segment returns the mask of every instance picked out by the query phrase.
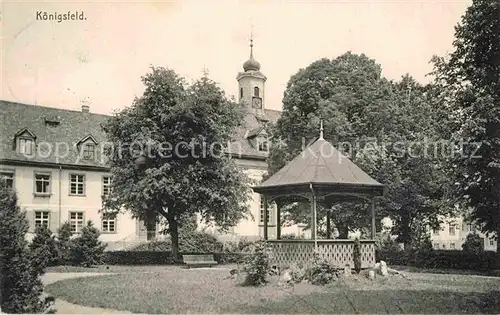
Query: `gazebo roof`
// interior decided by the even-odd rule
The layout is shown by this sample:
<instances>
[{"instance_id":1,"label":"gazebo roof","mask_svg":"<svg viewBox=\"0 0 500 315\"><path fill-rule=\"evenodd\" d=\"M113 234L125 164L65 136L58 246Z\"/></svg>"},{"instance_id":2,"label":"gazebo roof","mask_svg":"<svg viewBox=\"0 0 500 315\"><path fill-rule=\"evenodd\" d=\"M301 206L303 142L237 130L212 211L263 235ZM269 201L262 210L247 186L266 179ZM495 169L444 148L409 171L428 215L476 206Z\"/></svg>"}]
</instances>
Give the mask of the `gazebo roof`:
<instances>
[{"instance_id":1,"label":"gazebo roof","mask_svg":"<svg viewBox=\"0 0 500 315\"><path fill-rule=\"evenodd\" d=\"M340 152L331 144L321 137L290 162L276 173L259 185L253 188L254 192L268 194L278 194L308 191L311 187L322 191L350 195L348 194L371 195L383 195L384 186L372 178Z\"/></svg>"}]
</instances>

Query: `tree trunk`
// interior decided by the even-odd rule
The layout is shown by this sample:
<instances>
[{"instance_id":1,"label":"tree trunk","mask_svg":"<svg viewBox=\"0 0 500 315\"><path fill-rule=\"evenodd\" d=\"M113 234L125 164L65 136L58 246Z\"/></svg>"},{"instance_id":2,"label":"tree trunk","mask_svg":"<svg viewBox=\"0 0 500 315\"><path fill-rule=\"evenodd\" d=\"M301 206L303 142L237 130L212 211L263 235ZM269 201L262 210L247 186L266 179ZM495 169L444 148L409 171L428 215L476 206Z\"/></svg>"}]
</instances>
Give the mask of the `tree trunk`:
<instances>
[{"instance_id":1,"label":"tree trunk","mask_svg":"<svg viewBox=\"0 0 500 315\"><path fill-rule=\"evenodd\" d=\"M496 236L497 236L496 243L496 251L497 255L496 264L496 268L499 269L500 267L500 224L497 229Z\"/></svg>"},{"instance_id":2,"label":"tree trunk","mask_svg":"<svg viewBox=\"0 0 500 315\"><path fill-rule=\"evenodd\" d=\"M326 239L331 239L331 224L330 213L331 212L327 211L326 218Z\"/></svg>"},{"instance_id":3,"label":"tree trunk","mask_svg":"<svg viewBox=\"0 0 500 315\"><path fill-rule=\"evenodd\" d=\"M402 226L403 224L402 233L402 240L404 244L404 250L407 252L411 251L413 247L412 240L411 230L410 226L409 217L407 216L403 216L402 219Z\"/></svg>"},{"instance_id":4,"label":"tree trunk","mask_svg":"<svg viewBox=\"0 0 500 315\"><path fill-rule=\"evenodd\" d=\"M180 260L179 253L179 241L178 224L174 217L170 216L169 216L168 220L170 235L171 236L172 254L173 258L176 262Z\"/></svg>"},{"instance_id":5,"label":"tree trunk","mask_svg":"<svg viewBox=\"0 0 500 315\"><path fill-rule=\"evenodd\" d=\"M349 229L347 225L343 224L338 224L336 225L339 233L339 239L348 239Z\"/></svg>"}]
</instances>

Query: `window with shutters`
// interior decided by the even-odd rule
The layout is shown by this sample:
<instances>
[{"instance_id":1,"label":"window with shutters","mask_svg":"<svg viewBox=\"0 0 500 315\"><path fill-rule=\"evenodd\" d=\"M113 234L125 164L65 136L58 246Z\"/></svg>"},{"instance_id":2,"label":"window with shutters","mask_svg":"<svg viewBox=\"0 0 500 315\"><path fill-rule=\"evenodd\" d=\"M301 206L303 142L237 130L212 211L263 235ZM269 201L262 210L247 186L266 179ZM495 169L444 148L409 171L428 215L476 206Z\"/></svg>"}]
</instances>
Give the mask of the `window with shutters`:
<instances>
[{"instance_id":1,"label":"window with shutters","mask_svg":"<svg viewBox=\"0 0 500 315\"><path fill-rule=\"evenodd\" d=\"M51 175L47 173L35 173L35 195L50 195L51 191Z\"/></svg>"},{"instance_id":2,"label":"window with shutters","mask_svg":"<svg viewBox=\"0 0 500 315\"><path fill-rule=\"evenodd\" d=\"M80 233L84 225L84 213L82 212L70 212L70 217L69 221L71 228L71 232L76 233Z\"/></svg>"},{"instance_id":3,"label":"window with shutters","mask_svg":"<svg viewBox=\"0 0 500 315\"><path fill-rule=\"evenodd\" d=\"M35 218L34 220L35 224L35 228L38 227L43 227L50 228L50 212L46 211L35 211Z\"/></svg>"},{"instance_id":4,"label":"window with shutters","mask_svg":"<svg viewBox=\"0 0 500 315\"><path fill-rule=\"evenodd\" d=\"M84 196L85 194L85 175L81 174L70 174L70 195L77 196Z\"/></svg>"}]
</instances>

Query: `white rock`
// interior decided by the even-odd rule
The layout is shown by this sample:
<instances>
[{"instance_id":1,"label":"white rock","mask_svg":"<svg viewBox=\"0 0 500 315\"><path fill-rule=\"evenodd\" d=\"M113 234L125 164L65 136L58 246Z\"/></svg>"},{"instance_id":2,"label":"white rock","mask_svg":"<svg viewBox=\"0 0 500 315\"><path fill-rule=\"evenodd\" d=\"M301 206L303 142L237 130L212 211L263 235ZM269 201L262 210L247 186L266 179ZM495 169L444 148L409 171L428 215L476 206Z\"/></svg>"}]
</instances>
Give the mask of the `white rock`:
<instances>
[{"instance_id":1,"label":"white rock","mask_svg":"<svg viewBox=\"0 0 500 315\"><path fill-rule=\"evenodd\" d=\"M344 277L350 277L352 273L351 270L351 269L348 265L344 267Z\"/></svg>"},{"instance_id":2,"label":"white rock","mask_svg":"<svg viewBox=\"0 0 500 315\"><path fill-rule=\"evenodd\" d=\"M385 277L388 275L388 270L387 265L385 261L381 261L380 264L380 274Z\"/></svg>"},{"instance_id":3,"label":"white rock","mask_svg":"<svg viewBox=\"0 0 500 315\"><path fill-rule=\"evenodd\" d=\"M373 269L375 270L379 270L381 265L380 263L376 263Z\"/></svg>"},{"instance_id":4,"label":"white rock","mask_svg":"<svg viewBox=\"0 0 500 315\"><path fill-rule=\"evenodd\" d=\"M292 280L292 278L290 274L290 272L288 269L283 272L282 279L284 282L288 282Z\"/></svg>"},{"instance_id":5,"label":"white rock","mask_svg":"<svg viewBox=\"0 0 500 315\"><path fill-rule=\"evenodd\" d=\"M370 270L368 273L368 279L373 280L375 279L375 272L374 270Z\"/></svg>"}]
</instances>

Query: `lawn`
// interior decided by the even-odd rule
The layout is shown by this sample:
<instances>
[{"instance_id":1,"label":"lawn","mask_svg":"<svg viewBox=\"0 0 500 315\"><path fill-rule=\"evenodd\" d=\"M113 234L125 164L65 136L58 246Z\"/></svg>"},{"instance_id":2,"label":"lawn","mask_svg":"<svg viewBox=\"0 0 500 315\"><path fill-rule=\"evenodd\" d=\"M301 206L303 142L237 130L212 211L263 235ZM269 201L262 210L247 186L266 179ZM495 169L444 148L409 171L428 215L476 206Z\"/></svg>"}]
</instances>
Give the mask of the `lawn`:
<instances>
[{"instance_id":1,"label":"lawn","mask_svg":"<svg viewBox=\"0 0 500 315\"><path fill-rule=\"evenodd\" d=\"M189 270L174 266L152 268L149 273L144 273L145 269L141 268L136 272L131 269L123 269L121 274L105 276L65 280L47 286L47 291L56 297L76 304L142 313L500 313L500 279L495 279L456 275L410 274L411 280L407 280L395 275L388 279L377 278L374 282L359 276L324 287L301 284L288 288L276 286L274 277L267 286L258 288L238 286L233 280L224 279L228 274L228 270L214 269L195 269Z\"/></svg>"}]
</instances>

